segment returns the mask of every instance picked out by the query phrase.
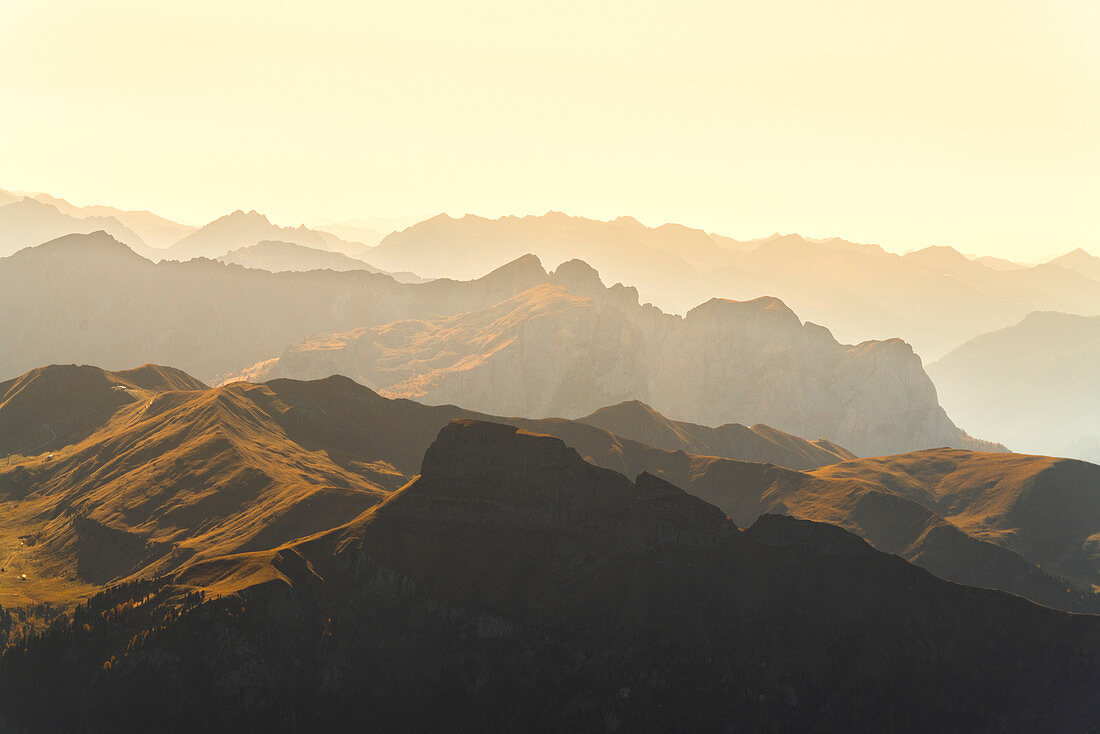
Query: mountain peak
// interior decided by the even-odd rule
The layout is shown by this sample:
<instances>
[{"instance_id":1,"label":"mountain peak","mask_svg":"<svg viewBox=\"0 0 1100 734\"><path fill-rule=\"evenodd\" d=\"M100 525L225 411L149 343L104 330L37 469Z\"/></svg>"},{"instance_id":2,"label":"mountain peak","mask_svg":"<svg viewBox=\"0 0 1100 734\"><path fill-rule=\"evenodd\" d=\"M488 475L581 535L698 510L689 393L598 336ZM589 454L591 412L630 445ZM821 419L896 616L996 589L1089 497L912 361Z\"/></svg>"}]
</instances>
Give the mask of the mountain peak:
<instances>
[{"instance_id":1,"label":"mountain peak","mask_svg":"<svg viewBox=\"0 0 1100 734\"><path fill-rule=\"evenodd\" d=\"M215 220L215 222L229 223L230 222L244 222L267 225L271 224L269 219L264 215L255 210L245 211L238 209Z\"/></svg>"},{"instance_id":2,"label":"mountain peak","mask_svg":"<svg viewBox=\"0 0 1100 734\"><path fill-rule=\"evenodd\" d=\"M587 463L559 438L532 433L507 425L469 419L453 420L441 430L436 440L425 453L421 471L422 477L430 480L461 481L447 486L454 491L467 490L472 482L486 483L485 488L498 488L501 481L511 477L526 475L533 477L541 476L543 471L553 467L553 474L560 477L566 474L589 474L602 471Z\"/></svg>"},{"instance_id":3,"label":"mountain peak","mask_svg":"<svg viewBox=\"0 0 1100 734\"><path fill-rule=\"evenodd\" d=\"M945 245L933 245L905 254L903 258L913 261L939 266L971 266L975 263L953 247Z\"/></svg>"},{"instance_id":4,"label":"mountain peak","mask_svg":"<svg viewBox=\"0 0 1100 734\"><path fill-rule=\"evenodd\" d=\"M474 514L494 517L494 522L519 526L527 530L542 528L648 545L686 544L707 545L736 536L737 528L721 511L660 478L642 472L635 483L619 473L592 465L557 437L533 433L511 426L470 419L457 419L445 426L425 453L420 477L398 492L379 512L400 514L411 509L418 517L428 512L446 522Z\"/></svg>"},{"instance_id":5,"label":"mountain peak","mask_svg":"<svg viewBox=\"0 0 1100 734\"><path fill-rule=\"evenodd\" d=\"M25 248L17 254L26 257L50 256L79 257L93 257L98 260L104 257L124 258L148 262L130 248L103 230L97 230L90 233L75 233L62 236L39 245Z\"/></svg>"},{"instance_id":6,"label":"mountain peak","mask_svg":"<svg viewBox=\"0 0 1100 734\"><path fill-rule=\"evenodd\" d=\"M546 271L543 267L541 261L536 255L528 253L495 269L481 279L486 280L501 280L518 281L532 285L545 282L548 276Z\"/></svg>"},{"instance_id":7,"label":"mountain peak","mask_svg":"<svg viewBox=\"0 0 1100 734\"><path fill-rule=\"evenodd\" d=\"M552 283L565 286L571 293L586 297L594 297L603 294L606 289L597 270L583 260L573 259L562 263L558 267L550 276Z\"/></svg>"},{"instance_id":8,"label":"mountain peak","mask_svg":"<svg viewBox=\"0 0 1100 734\"><path fill-rule=\"evenodd\" d=\"M690 310L686 315L686 319L733 318L740 320L766 318L788 322L792 325L800 326L801 322L797 315L780 299L772 296L763 296L751 300L741 301L719 298L713 298Z\"/></svg>"}]
</instances>

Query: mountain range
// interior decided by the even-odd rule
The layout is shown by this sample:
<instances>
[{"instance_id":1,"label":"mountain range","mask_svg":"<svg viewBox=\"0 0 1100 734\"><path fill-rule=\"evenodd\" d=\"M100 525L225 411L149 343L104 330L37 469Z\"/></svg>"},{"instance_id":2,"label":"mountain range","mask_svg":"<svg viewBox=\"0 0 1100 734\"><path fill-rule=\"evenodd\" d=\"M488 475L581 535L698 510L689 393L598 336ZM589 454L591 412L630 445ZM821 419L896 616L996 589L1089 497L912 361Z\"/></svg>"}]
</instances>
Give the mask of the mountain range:
<instances>
[{"instance_id":1,"label":"mountain range","mask_svg":"<svg viewBox=\"0 0 1100 734\"><path fill-rule=\"evenodd\" d=\"M966 257L950 247L936 246L899 256L877 245L857 244L840 238L808 239L793 233L743 241L676 224L648 227L629 217L600 221L551 212L541 216L505 217L495 220L469 215L456 219L443 214L392 232L403 220L352 220L334 225L280 227L258 212L235 211L198 229L151 214L101 206L78 207L46 194L19 195L0 191L0 205L20 205L7 212L0 206L0 256L68 234L103 229L148 259L223 258L231 251L276 241L344 255L411 282L423 278L472 279L532 252L551 267L575 258L590 263L609 281L637 286L641 299L671 313L684 313L710 297L745 301L767 296L779 298L804 318L829 327L843 343L902 338L931 363L969 339L1016 322L1032 311L1053 311L1100 316L1100 259L1079 248L1041 265L1025 265L987 256ZM295 258L254 259L254 266L312 269L323 255L311 253ZM45 204L51 210L28 212L29 202Z\"/></svg>"},{"instance_id":2,"label":"mountain range","mask_svg":"<svg viewBox=\"0 0 1100 734\"><path fill-rule=\"evenodd\" d=\"M372 264L388 270L411 270L423 276L473 277L529 252L552 266L573 258L584 259L607 279L637 286L641 297L669 312L683 313L700 303L701 296L747 300L764 296L778 297L807 319L828 326L843 342L902 337L924 358L932 361L971 337L1010 324L1036 309L1100 315L1100 282L1096 275L1096 259L1081 251L1043 265L1010 267L969 259L950 247L938 246L903 255L891 254L878 245L857 244L838 238L811 240L792 233L744 242L678 225L649 228L628 217L605 222L551 212L543 216L505 217L494 220L469 215L458 219L441 215L387 236L370 254Z\"/></svg>"},{"instance_id":3,"label":"mountain range","mask_svg":"<svg viewBox=\"0 0 1100 734\"><path fill-rule=\"evenodd\" d=\"M180 729L400 729L408 724L465 731L501 727L534 731L713 730L729 727L783 731L1086 730L1100 715L1094 687L1100 672L1100 617L1059 613L1005 593L950 584L829 525L767 514L742 531L722 511L645 471L634 479L587 462L562 440L512 426L466 419L447 423L426 449L418 476L341 525L288 542L195 561L160 577L113 585L43 632L22 638L0 661L0 711L8 728L144 728L171 719ZM270 403L264 412L300 429L325 415L320 405ZM360 436L397 442L390 425L360 425ZM177 403L200 391L165 391L149 402ZM128 512L138 520L151 504L136 497Z\"/></svg>"},{"instance_id":4,"label":"mountain range","mask_svg":"<svg viewBox=\"0 0 1100 734\"><path fill-rule=\"evenodd\" d=\"M337 252L355 258L370 251L370 247L357 243L347 242L332 234L300 226L294 228L275 225L265 216L255 211L246 212L238 210L215 220L191 233L164 250L161 256L165 259L184 261L199 257L212 259L223 256L232 251L267 241L283 242L317 250Z\"/></svg>"},{"instance_id":5,"label":"mountain range","mask_svg":"<svg viewBox=\"0 0 1100 734\"><path fill-rule=\"evenodd\" d=\"M361 270L376 273L382 272L363 261L335 251L324 250L286 242L264 240L255 244L235 249L215 259L220 262L277 273L284 272L305 272L313 270L331 270L338 271ZM426 282L414 273L386 273L400 282Z\"/></svg>"},{"instance_id":6,"label":"mountain range","mask_svg":"<svg viewBox=\"0 0 1100 734\"><path fill-rule=\"evenodd\" d=\"M1019 450L1100 461L1100 327L1100 318L1050 312L1035 312L1014 325L970 340L929 367L944 405L974 431L995 429L997 436Z\"/></svg>"},{"instance_id":7,"label":"mountain range","mask_svg":"<svg viewBox=\"0 0 1100 734\"><path fill-rule=\"evenodd\" d=\"M95 363L114 370L152 361L177 365L208 383L274 354L313 333L354 328L362 324L486 308L529 286L522 273L507 269L470 283L442 280L419 284L403 284L386 275L360 271L338 272L325 271L274 273L206 260L149 262L104 233L66 236L0 260L0 309L7 317L0 326L0 376L15 376L38 365L52 363Z\"/></svg>"},{"instance_id":8,"label":"mountain range","mask_svg":"<svg viewBox=\"0 0 1100 734\"><path fill-rule=\"evenodd\" d=\"M611 403L637 399L674 418L714 426L734 419L745 424L763 423L798 436L829 438L864 456L939 446L998 448L975 440L957 428L938 405L935 389L909 345L897 340L841 346L823 327L803 322L777 298L760 298L746 303L714 299L679 317L639 303L636 289L603 285L597 272L582 261L569 261L547 274L534 256L525 256L507 267L525 270L536 285L486 309L431 319L402 320L340 333L320 334L236 375L234 379L264 380L276 377L312 379L334 374L345 374L389 396L453 404L500 415L579 417Z\"/></svg>"},{"instance_id":9,"label":"mountain range","mask_svg":"<svg viewBox=\"0 0 1100 734\"><path fill-rule=\"evenodd\" d=\"M150 366L113 373L89 366L50 366L0 385L0 494L7 513L0 541L11 543L10 575L27 574L29 582L16 588L25 604L79 597L105 585L161 576L209 559L272 548L349 521L419 474L422 458L439 431L453 420L490 421L561 439L592 464L629 476L651 473L710 503L744 527L770 512L843 526L887 552L895 553L950 580L1009 591L1069 611L1100 611L1100 562L1094 550L1100 529L1100 467L1078 461L936 449L880 459L855 459L846 449L826 442L812 443L766 426L708 428L671 421L640 402L609 406L579 420L497 417L452 406L431 406L382 396L345 378L238 383L210 389L177 369ZM627 426L632 433L655 437L656 446L618 435L604 426ZM28 541L28 548L15 547L15 535ZM689 453L704 444L712 455Z\"/></svg>"}]
</instances>

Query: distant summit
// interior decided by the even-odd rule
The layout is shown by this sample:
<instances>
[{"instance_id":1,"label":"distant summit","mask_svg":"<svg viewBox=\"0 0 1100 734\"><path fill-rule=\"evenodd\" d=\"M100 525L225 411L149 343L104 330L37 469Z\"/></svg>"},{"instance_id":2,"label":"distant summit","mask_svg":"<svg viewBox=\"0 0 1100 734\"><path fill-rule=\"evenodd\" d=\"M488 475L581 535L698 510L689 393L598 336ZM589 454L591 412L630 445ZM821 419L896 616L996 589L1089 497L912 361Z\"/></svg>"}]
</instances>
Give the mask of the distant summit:
<instances>
[{"instance_id":1,"label":"distant summit","mask_svg":"<svg viewBox=\"0 0 1100 734\"><path fill-rule=\"evenodd\" d=\"M1093 280L1100 281L1100 257L1095 256L1080 247L1050 261L1051 264L1057 265L1079 273Z\"/></svg>"},{"instance_id":2,"label":"distant summit","mask_svg":"<svg viewBox=\"0 0 1100 734\"><path fill-rule=\"evenodd\" d=\"M151 251L139 236L112 217L91 217L79 218L63 213L53 205L28 197L0 207L0 257L4 257L27 247L31 247L72 234L86 234L102 231L142 255L149 255Z\"/></svg>"},{"instance_id":3,"label":"distant summit","mask_svg":"<svg viewBox=\"0 0 1100 734\"><path fill-rule=\"evenodd\" d=\"M256 211L237 210L217 219L185 237L164 252L164 258L176 260L187 260L197 257L216 258L224 256L231 251L269 241L282 242L323 251L343 252L345 246L350 245L334 235L309 229L303 226L295 227L282 227L272 224L266 216Z\"/></svg>"}]
</instances>

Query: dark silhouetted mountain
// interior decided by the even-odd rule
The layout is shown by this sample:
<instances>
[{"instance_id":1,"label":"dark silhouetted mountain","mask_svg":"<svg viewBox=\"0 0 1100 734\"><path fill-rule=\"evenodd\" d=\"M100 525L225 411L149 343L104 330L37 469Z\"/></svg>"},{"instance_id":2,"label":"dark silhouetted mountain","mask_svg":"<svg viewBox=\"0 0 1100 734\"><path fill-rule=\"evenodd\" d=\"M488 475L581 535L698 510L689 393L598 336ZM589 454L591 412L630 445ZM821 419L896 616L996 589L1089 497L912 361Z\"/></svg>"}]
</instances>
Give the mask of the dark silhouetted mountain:
<instances>
[{"instance_id":1,"label":"dark silhouetted mountain","mask_svg":"<svg viewBox=\"0 0 1100 734\"><path fill-rule=\"evenodd\" d=\"M834 527L767 515L743 533L717 509L646 473L633 480L587 463L558 439L473 420L446 425L426 453L420 476L343 527L269 550L208 559L161 579L117 587L91 599L71 620L10 648L0 664L0 709L11 728L106 730L161 728L237 730L686 731L754 730L789 731L1083 731L1100 717L1094 682L1100 674L1100 618L1059 613L1004 594L947 583Z\"/></svg>"},{"instance_id":2,"label":"dark silhouetted mountain","mask_svg":"<svg viewBox=\"0 0 1100 734\"><path fill-rule=\"evenodd\" d=\"M1014 449L1027 452L1071 456L1100 462L1100 322L1100 318L1058 313L1033 312L1016 325L974 338L929 367L944 405L971 431L992 431Z\"/></svg>"},{"instance_id":3,"label":"dark silhouetted mountain","mask_svg":"<svg viewBox=\"0 0 1100 734\"><path fill-rule=\"evenodd\" d=\"M1082 462L1009 454L994 454L938 449L875 459L854 460L803 473L757 464L702 457L646 467L723 510L739 523L748 523L765 513L779 513L834 524L860 535L881 551L894 553L948 580L1009 591L1053 607L1076 612L1100 613L1100 596L1093 589L1100 566L1092 549L1098 527L1096 482L1100 477L1100 467ZM1072 521L1064 519L1080 511Z\"/></svg>"}]
</instances>

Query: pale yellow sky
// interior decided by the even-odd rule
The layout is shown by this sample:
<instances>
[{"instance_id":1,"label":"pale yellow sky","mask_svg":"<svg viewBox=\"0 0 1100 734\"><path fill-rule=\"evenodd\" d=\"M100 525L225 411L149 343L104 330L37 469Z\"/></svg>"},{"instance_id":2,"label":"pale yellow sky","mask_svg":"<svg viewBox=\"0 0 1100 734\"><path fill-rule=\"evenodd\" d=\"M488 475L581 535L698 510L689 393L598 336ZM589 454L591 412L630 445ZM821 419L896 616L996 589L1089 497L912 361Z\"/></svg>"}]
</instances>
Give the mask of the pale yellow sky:
<instances>
[{"instance_id":1,"label":"pale yellow sky","mask_svg":"<svg viewBox=\"0 0 1100 734\"><path fill-rule=\"evenodd\" d=\"M556 209L602 219L629 213L650 224L675 221L746 239L777 231L877 242L899 251L931 244L1031 260L1081 246L1100 254L1100 0L862 0L735 2L409 1L404 2L187 0L0 0L0 188L47 191L79 203L107 203L200 223L236 208L257 209L286 225L314 218L525 213Z\"/></svg>"}]
</instances>

